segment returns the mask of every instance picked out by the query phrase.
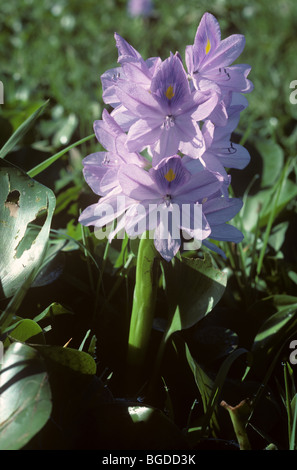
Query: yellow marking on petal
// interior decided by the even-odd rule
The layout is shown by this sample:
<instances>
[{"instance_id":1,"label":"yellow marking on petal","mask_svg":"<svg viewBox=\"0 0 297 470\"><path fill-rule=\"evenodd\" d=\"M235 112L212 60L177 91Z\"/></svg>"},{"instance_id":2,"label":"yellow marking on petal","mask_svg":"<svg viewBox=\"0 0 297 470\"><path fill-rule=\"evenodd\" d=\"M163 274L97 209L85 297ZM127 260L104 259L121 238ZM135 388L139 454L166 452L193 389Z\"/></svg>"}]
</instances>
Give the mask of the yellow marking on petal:
<instances>
[{"instance_id":1,"label":"yellow marking on petal","mask_svg":"<svg viewBox=\"0 0 297 470\"><path fill-rule=\"evenodd\" d=\"M176 177L176 175L171 168L170 168L168 172L165 175L165 177L168 182L172 182Z\"/></svg>"},{"instance_id":2,"label":"yellow marking on petal","mask_svg":"<svg viewBox=\"0 0 297 470\"><path fill-rule=\"evenodd\" d=\"M208 54L211 48L211 44L209 39L207 37L207 43L205 49L205 53Z\"/></svg>"},{"instance_id":3,"label":"yellow marking on petal","mask_svg":"<svg viewBox=\"0 0 297 470\"><path fill-rule=\"evenodd\" d=\"M168 87L165 93L166 97L170 100L174 97L175 94L173 90L173 86L171 85L169 86Z\"/></svg>"},{"instance_id":4,"label":"yellow marking on petal","mask_svg":"<svg viewBox=\"0 0 297 470\"><path fill-rule=\"evenodd\" d=\"M208 198L206 197L202 200L202 204L205 204L203 203L207 202Z\"/></svg>"}]
</instances>

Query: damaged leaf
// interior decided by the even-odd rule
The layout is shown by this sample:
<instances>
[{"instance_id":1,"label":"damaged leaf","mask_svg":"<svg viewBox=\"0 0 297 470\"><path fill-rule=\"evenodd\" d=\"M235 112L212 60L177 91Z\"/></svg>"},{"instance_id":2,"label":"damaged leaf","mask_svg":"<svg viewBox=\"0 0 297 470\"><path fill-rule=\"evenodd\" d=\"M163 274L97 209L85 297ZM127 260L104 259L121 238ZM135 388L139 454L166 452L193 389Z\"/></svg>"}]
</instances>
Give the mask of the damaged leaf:
<instances>
[{"instance_id":1,"label":"damaged leaf","mask_svg":"<svg viewBox=\"0 0 297 470\"><path fill-rule=\"evenodd\" d=\"M51 221L55 206L55 196L51 190L31 178L20 169L5 161L0 159L0 248L1 252L0 267L0 295L7 298L13 296L28 277L35 269L36 275L43 258L48 239ZM32 222L38 225L38 231L29 226Z\"/></svg>"}]
</instances>

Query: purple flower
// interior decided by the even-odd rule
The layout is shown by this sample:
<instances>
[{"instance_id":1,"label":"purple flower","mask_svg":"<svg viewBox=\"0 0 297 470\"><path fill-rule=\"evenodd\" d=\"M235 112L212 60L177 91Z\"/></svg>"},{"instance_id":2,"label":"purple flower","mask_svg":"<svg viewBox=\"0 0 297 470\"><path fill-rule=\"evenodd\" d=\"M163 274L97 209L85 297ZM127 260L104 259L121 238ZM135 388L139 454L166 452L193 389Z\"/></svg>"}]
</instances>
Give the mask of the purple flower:
<instances>
[{"instance_id":1,"label":"purple flower","mask_svg":"<svg viewBox=\"0 0 297 470\"><path fill-rule=\"evenodd\" d=\"M223 167L228 168L233 168L242 169L246 167L250 161L250 154L242 145L231 142L231 136L238 124L240 111L235 106L228 108L228 121L225 127L215 127L211 121L207 120L203 126L202 131L206 144L206 151L201 157L201 159L209 170L213 170L210 165L217 165L213 162L217 162L218 168L215 170L224 175L226 171L222 169Z\"/></svg>"},{"instance_id":2,"label":"purple flower","mask_svg":"<svg viewBox=\"0 0 297 470\"><path fill-rule=\"evenodd\" d=\"M189 73L193 80L194 84L197 89L201 89L201 83L207 81L216 83L224 91L228 91L246 93L252 91L253 85L247 78L250 71L250 66L245 64L230 65L236 60L243 50L245 45L245 37L240 34L234 34L221 41L221 33L219 24L215 17L209 13L205 13L201 20L196 33L193 46L187 46L186 51L186 62Z\"/></svg>"},{"instance_id":3,"label":"purple flower","mask_svg":"<svg viewBox=\"0 0 297 470\"><path fill-rule=\"evenodd\" d=\"M86 181L96 195L105 195L118 186L117 172L121 165L131 163L144 167L148 164L147 160L142 156L137 153L128 153L125 145L126 135L105 109L102 115L103 120L98 120L94 122L94 128L95 134L98 140L108 152L97 152L89 155L83 159L83 173Z\"/></svg>"},{"instance_id":4,"label":"purple flower","mask_svg":"<svg viewBox=\"0 0 297 470\"><path fill-rule=\"evenodd\" d=\"M227 168L243 169L249 162L250 156L245 148L232 142L232 134L237 127L241 112L249 104L242 94L252 90L252 84L247 78L250 69L248 65L232 65L244 48L245 41L244 36L236 34L222 40L218 21L211 15L206 13L199 24L193 45L186 48L187 75L179 53L172 54L164 61L157 57L144 60L138 51L119 35L115 34L119 67L109 70L101 77L104 101L114 108L110 115L105 109L101 120L95 121L94 130L98 141L107 150L89 155L83 161L85 179L94 192L101 197L97 203L86 208L78 219L83 225L94 226L98 237L109 235L109 241L125 232L130 237L138 236L147 231L154 237L155 246L163 258L169 261L178 251L185 240L191 238L224 256L223 251L209 240L239 242L244 238L239 230L228 223L242 208L242 200L229 197L230 178ZM147 158L141 155L142 150L147 153Z\"/></svg>"},{"instance_id":5,"label":"purple flower","mask_svg":"<svg viewBox=\"0 0 297 470\"><path fill-rule=\"evenodd\" d=\"M143 16L148 16L152 13L153 5L152 0L129 0L128 3L128 12L132 17Z\"/></svg>"},{"instance_id":6,"label":"purple flower","mask_svg":"<svg viewBox=\"0 0 297 470\"><path fill-rule=\"evenodd\" d=\"M157 69L153 76L149 91L145 88L126 81L118 80L117 85L117 94L120 101L127 110L134 115L137 119L128 131L126 146L131 151L140 151L149 145L153 154L153 165L158 164L163 159L180 151L186 154L189 148L195 148L203 151L204 146L201 132L197 122L207 117L217 104L217 94L211 91L201 92L197 91L191 92L186 74L179 56L175 54L166 59Z\"/></svg>"},{"instance_id":7,"label":"purple flower","mask_svg":"<svg viewBox=\"0 0 297 470\"><path fill-rule=\"evenodd\" d=\"M118 52L118 62L122 65L119 67L113 68L105 72L101 77L101 81L103 90L103 94L102 96L105 103L110 105L115 108L121 105L117 95L115 86L119 79L137 83L149 89L152 77L157 66L163 61L158 57L144 60L139 52L124 39L119 34L115 33L114 35Z\"/></svg>"},{"instance_id":8,"label":"purple flower","mask_svg":"<svg viewBox=\"0 0 297 470\"><path fill-rule=\"evenodd\" d=\"M234 105L227 108L228 121L226 125L217 127L209 120L205 121L202 128L202 132L206 149L204 153L199 158L204 167L215 173L223 180L224 184L222 188L222 193L227 197L228 191L228 187L230 183L230 178L226 170L228 168L242 169L246 167L250 161L250 155L246 148L231 141L231 134L237 127L240 115L241 106Z\"/></svg>"},{"instance_id":9,"label":"purple flower","mask_svg":"<svg viewBox=\"0 0 297 470\"><path fill-rule=\"evenodd\" d=\"M227 223L239 212L243 205L242 200L235 198L211 198L203 203L203 212L211 229L211 234L209 238L218 241L231 241L234 243L240 243L243 239L243 234L235 227ZM206 247L218 253L225 258L225 253L208 239L202 242Z\"/></svg>"},{"instance_id":10,"label":"purple flower","mask_svg":"<svg viewBox=\"0 0 297 470\"><path fill-rule=\"evenodd\" d=\"M100 199L98 204L93 204L83 211L78 221L84 225L94 225L97 229L119 219L116 229L108 235L111 241L123 228L127 232L128 236L133 237L137 236L148 230L153 232L155 246L163 258L169 261L179 250L181 243L181 230L200 241L210 235L210 229L199 205L204 199L217 193L221 185L219 181L213 174L202 169L199 175L194 176L184 167L181 157L176 155L163 160L158 166L147 171L134 164L122 165L118 173L119 186Z\"/></svg>"},{"instance_id":11,"label":"purple flower","mask_svg":"<svg viewBox=\"0 0 297 470\"><path fill-rule=\"evenodd\" d=\"M137 236L148 230L153 232L155 246L163 258L168 261L179 251L182 242L181 234L201 241L211 236L212 227L214 227L214 238L222 232L222 239L228 238L233 241L238 240L238 233L223 224L240 208L235 200L220 198L220 188L222 183L217 179L215 175L201 167L199 172L192 174L188 171L180 156L176 155L165 159L156 167L147 171L136 165L132 164L122 165L118 172L119 186L99 200L98 204L94 204L86 209L80 216L80 222L85 225L93 225L98 228L102 227L121 216L116 229L108 235L111 241L123 228L130 237Z\"/></svg>"}]
</instances>

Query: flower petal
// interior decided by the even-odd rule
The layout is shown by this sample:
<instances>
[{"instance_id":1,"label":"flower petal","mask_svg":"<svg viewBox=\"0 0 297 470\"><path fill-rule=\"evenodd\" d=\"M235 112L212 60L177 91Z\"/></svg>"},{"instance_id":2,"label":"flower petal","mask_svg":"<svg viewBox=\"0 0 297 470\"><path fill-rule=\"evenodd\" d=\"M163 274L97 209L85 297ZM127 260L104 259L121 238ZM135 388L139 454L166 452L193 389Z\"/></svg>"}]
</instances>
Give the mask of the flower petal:
<instances>
[{"instance_id":1,"label":"flower petal","mask_svg":"<svg viewBox=\"0 0 297 470\"><path fill-rule=\"evenodd\" d=\"M127 147L130 152L143 150L143 148L154 143L159 140L160 136L162 133L161 125L160 121L154 119L149 118L145 119L138 119L131 127L128 133L126 143Z\"/></svg>"},{"instance_id":2,"label":"flower petal","mask_svg":"<svg viewBox=\"0 0 297 470\"><path fill-rule=\"evenodd\" d=\"M233 34L220 42L220 43L212 55L209 56L208 60L205 61L203 65L203 71L204 73L212 69L226 67L232 64L232 62L236 60L242 52L245 46L245 39L244 35L238 34Z\"/></svg>"},{"instance_id":3,"label":"flower petal","mask_svg":"<svg viewBox=\"0 0 297 470\"><path fill-rule=\"evenodd\" d=\"M105 108L102 114L102 120L96 120L93 125L94 130L96 137L99 142L105 149L110 151L116 153L117 151L115 143L117 137L124 135L124 133L120 127L113 118L109 114Z\"/></svg>"},{"instance_id":4,"label":"flower petal","mask_svg":"<svg viewBox=\"0 0 297 470\"><path fill-rule=\"evenodd\" d=\"M147 90L141 86L134 83L127 82L123 80L119 80L117 83L117 95L119 100L124 106L126 108L140 118L147 117L157 118L160 119L160 112L162 115L162 111L158 103L151 93Z\"/></svg>"},{"instance_id":5,"label":"flower petal","mask_svg":"<svg viewBox=\"0 0 297 470\"><path fill-rule=\"evenodd\" d=\"M181 238L177 237L173 238L171 231L161 222L160 223L155 230L154 235L154 243L155 247L160 254L165 260L169 262L176 254L179 251L181 243ZM162 222L162 216L161 219Z\"/></svg>"},{"instance_id":6,"label":"flower petal","mask_svg":"<svg viewBox=\"0 0 297 470\"><path fill-rule=\"evenodd\" d=\"M179 188L188 182L191 177L191 173L183 166L181 157L177 155L169 158L163 159L159 165L155 167L150 169L149 173L153 180L156 184L161 194L165 195L168 194L174 194L176 189Z\"/></svg>"},{"instance_id":7,"label":"flower petal","mask_svg":"<svg viewBox=\"0 0 297 470\"><path fill-rule=\"evenodd\" d=\"M95 194L101 195L105 194L101 186L102 179L112 166L105 165L104 162L106 158L107 154L106 152L99 152L88 155L84 158L82 162L84 167L83 172L85 180ZM114 165L117 167L116 162Z\"/></svg>"},{"instance_id":8,"label":"flower petal","mask_svg":"<svg viewBox=\"0 0 297 470\"><path fill-rule=\"evenodd\" d=\"M244 236L243 236L242 232L235 227L231 225L227 224L223 224L221 225L217 225L211 228L211 231L210 238L215 240L222 241L229 241L235 243L239 243L243 240Z\"/></svg>"},{"instance_id":9,"label":"flower petal","mask_svg":"<svg viewBox=\"0 0 297 470\"><path fill-rule=\"evenodd\" d=\"M123 38L117 33L115 33L114 36L116 42L116 46L118 50L118 62L120 62L128 58L131 58L142 59L141 54Z\"/></svg>"},{"instance_id":10,"label":"flower petal","mask_svg":"<svg viewBox=\"0 0 297 470\"><path fill-rule=\"evenodd\" d=\"M197 55L198 62L201 63L202 60L209 55L212 55L220 43L221 39L221 33L219 23L213 15L209 13L205 13L202 17L197 29L194 41L194 48Z\"/></svg>"},{"instance_id":11,"label":"flower petal","mask_svg":"<svg viewBox=\"0 0 297 470\"><path fill-rule=\"evenodd\" d=\"M163 159L176 154L178 152L180 141L180 133L178 127L174 125L168 129L164 128L164 127L160 129L159 133L159 137L157 141L155 139L155 143L152 147L153 161L153 165L155 166L163 160Z\"/></svg>"},{"instance_id":12,"label":"flower petal","mask_svg":"<svg viewBox=\"0 0 297 470\"><path fill-rule=\"evenodd\" d=\"M219 158L221 162L226 168L230 168L243 169L249 164L250 160L250 155L247 149L239 144L234 144L233 142L230 148L229 146L229 153L224 154L219 154L218 158Z\"/></svg>"},{"instance_id":13,"label":"flower petal","mask_svg":"<svg viewBox=\"0 0 297 470\"><path fill-rule=\"evenodd\" d=\"M235 198L217 198L206 201L203 205L203 211L213 231L214 226L219 225L231 220L240 210L243 204L242 200Z\"/></svg>"},{"instance_id":14,"label":"flower petal","mask_svg":"<svg viewBox=\"0 0 297 470\"><path fill-rule=\"evenodd\" d=\"M99 217L95 216L95 210L98 204L97 203L89 206L83 210L78 219L78 222L85 226L95 225L95 224Z\"/></svg>"},{"instance_id":15,"label":"flower petal","mask_svg":"<svg viewBox=\"0 0 297 470\"><path fill-rule=\"evenodd\" d=\"M181 204L181 223L180 228L190 235L193 238L200 241L203 240L209 236L211 232L210 226L204 214L203 215L202 205L196 204Z\"/></svg>"},{"instance_id":16,"label":"flower petal","mask_svg":"<svg viewBox=\"0 0 297 470\"><path fill-rule=\"evenodd\" d=\"M134 123L138 121L138 117L134 115L131 111L127 110L122 104L119 104L111 113L111 115L115 121L121 128L124 132L127 132Z\"/></svg>"},{"instance_id":17,"label":"flower petal","mask_svg":"<svg viewBox=\"0 0 297 470\"><path fill-rule=\"evenodd\" d=\"M165 114L175 114L178 109L190 98L190 90L188 80L182 63L177 53L166 59L159 67L152 79L150 90L153 95L159 103Z\"/></svg>"},{"instance_id":18,"label":"flower petal","mask_svg":"<svg viewBox=\"0 0 297 470\"><path fill-rule=\"evenodd\" d=\"M118 174L119 183L120 183L123 193L127 196L137 201L154 200L160 199L160 195L157 189L153 180L148 172L135 165L129 164L121 167Z\"/></svg>"},{"instance_id":19,"label":"flower petal","mask_svg":"<svg viewBox=\"0 0 297 470\"><path fill-rule=\"evenodd\" d=\"M206 170L199 172L192 176L188 183L180 187L175 191L174 196L180 202L188 203L189 202L198 202L203 200L204 198L209 197L215 193L221 188L222 184L215 175Z\"/></svg>"},{"instance_id":20,"label":"flower petal","mask_svg":"<svg viewBox=\"0 0 297 470\"><path fill-rule=\"evenodd\" d=\"M221 249L216 245L208 240L203 240L202 244L208 248L209 249L219 254L225 259L227 259L227 258L223 250Z\"/></svg>"}]
</instances>

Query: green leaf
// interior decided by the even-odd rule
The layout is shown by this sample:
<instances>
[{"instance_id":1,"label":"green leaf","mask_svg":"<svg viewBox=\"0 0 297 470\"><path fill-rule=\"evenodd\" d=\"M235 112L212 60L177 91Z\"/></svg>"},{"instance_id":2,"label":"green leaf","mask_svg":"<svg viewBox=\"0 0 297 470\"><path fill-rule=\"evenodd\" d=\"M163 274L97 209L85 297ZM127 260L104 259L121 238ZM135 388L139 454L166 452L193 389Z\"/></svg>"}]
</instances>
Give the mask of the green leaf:
<instances>
[{"instance_id":1,"label":"green leaf","mask_svg":"<svg viewBox=\"0 0 297 470\"><path fill-rule=\"evenodd\" d=\"M83 374L90 375L94 375L96 372L96 364L93 358L88 353L74 349L66 347L45 345L34 345L44 359L49 361L66 367L76 372Z\"/></svg>"},{"instance_id":2,"label":"green leaf","mask_svg":"<svg viewBox=\"0 0 297 470\"><path fill-rule=\"evenodd\" d=\"M220 300L225 290L227 282L227 274L215 268L212 263L210 255L206 253L204 259L194 258L190 258L174 259L174 265L164 266L167 294L169 305L169 309L173 314L167 337L173 333L182 329L189 328L193 326L210 312Z\"/></svg>"},{"instance_id":3,"label":"green leaf","mask_svg":"<svg viewBox=\"0 0 297 470\"><path fill-rule=\"evenodd\" d=\"M44 342L43 333L42 328L34 321L30 319L23 319L16 324L13 329L8 332L9 336L15 340L21 342L26 342L29 338L35 337L33 342L37 342L37 338L43 342Z\"/></svg>"},{"instance_id":4,"label":"green leaf","mask_svg":"<svg viewBox=\"0 0 297 470\"><path fill-rule=\"evenodd\" d=\"M193 357L187 344L185 342L185 354L195 379L195 381L202 398L204 411L205 412L201 428L198 432L204 436L208 427L209 427L215 431L219 429L219 425L217 411L217 406L221 391L224 385L230 369L232 365L241 355L246 355L250 363L251 359L251 354L244 348L238 348L226 357L221 366L214 380L208 375Z\"/></svg>"},{"instance_id":5,"label":"green leaf","mask_svg":"<svg viewBox=\"0 0 297 470\"><path fill-rule=\"evenodd\" d=\"M57 214L64 210L69 204L77 199L77 196L79 192L79 188L76 186L71 186L71 187L65 190L58 195L56 202L56 207L55 214Z\"/></svg>"},{"instance_id":6,"label":"green leaf","mask_svg":"<svg viewBox=\"0 0 297 470\"><path fill-rule=\"evenodd\" d=\"M270 358L274 351L279 349L281 345L285 342L296 328L297 324L297 297L284 295L277 295L275 296L271 296L268 300L272 300L277 312L270 316L263 324L256 334L252 348L252 351L259 359L262 354ZM265 300L262 304L265 305Z\"/></svg>"},{"instance_id":7,"label":"green leaf","mask_svg":"<svg viewBox=\"0 0 297 470\"><path fill-rule=\"evenodd\" d=\"M72 311L66 307L56 302L53 302L45 309L39 314L35 317L34 316L34 321L38 323L40 321L46 318L50 318L54 316L65 314L73 314L73 311Z\"/></svg>"},{"instance_id":8,"label":"green leaf","mask_svg":"<svg viewBox=\"0 0 297 470\"><path fill-rule=\"evenodd\" d=\"M29 130L42 113L50 101L48 100L41 106L22 124L20 126L13 134L1 149L0 152L0 159L5 157L8 153L12 151L13 149Z\"/></svg>"},{"instance_id":9,"label":"green leaf","mask_svg":"<svg viewBox=\"0 0 297 470\"><path fill-rule=\"evenodd\" d=\"M194 377L197 387L201 396L205 418L208 409L210 410L207 415L207 419L208 421L204 423L204 429L208 428L215 432L219 430L219 427L217 413L217 393L213 397L214 386L214 382L197 362L193 357L190 352L189 348L187 344L185 344L185 351L187 360Z\"/></svg>"},{"instance_id":10,"label":"green leaf","mask_svg":"<svg viewBox=\"0 0 297 470\"><path fill-rule=\"evenodd\" d=\"M64 249L68 242L66 239L60 239L54 240L50 239L47 244L43 259L41 264L37 275L33 282L32 287L37 287L44 286L50 284L60 277L63 271L64 265L64 257L61 251ZM36 227L35 232L37 236L39 227Z\"/></svg>"},{"instance_id":11,"label":"green leaf","mask_svg":"<svg viewBox=\"0 0 297 470\"><path fill-rule=\"evenodd\" d=\"M291 436L290 435L289 448L291 450L296 450L297 448L297 435L296 431L297 417L297 394L295 394L291 402L292 422Z\"/></svg>"},{"instance_id":12,"label":"green leaf","mask_svg":"<svg viewBox=\"0 0 297 470\"><path fill-rule=\"evenodd\" d=\"M268 240L269 245L278 253L282 246L285 240L286 233L289 226L289 221L286 221L279 224L272 228L271 233Z\"/></svg>"},{"instance_id":13,"label":"green leaf","mask_svg":"<svg viewBox=\"0 0 297 470\"><path fill-rule=\"evenodd\" d=\"M271 202L275 195L275 189L273 188L260 190L256 195L248 197L245 202L242 215L243 226L246 231L251 231L256 228L258 219L259 217L259 227L261 228L267 226L271 212ZM297 185L292 181L287 178L284 182L279 195L275 209L274 218L276 218L289 202L297 196Z\"/></svg>"},{"instance_id":14,"label":"green leaf","mask_svg":"<svg viewBox=\"0 0 297 470\"><path fill-rule=\"evenodd\" d=\"M59 152L55 154L28 171L28 175L31 177L35 177L36 176L40 173L45 170L73 148L82 144L85 142L94 138L95 134L92 134L82 139L72 144L71 144Z\"/></svg>"},{"instance_id":15,"label":"green leaf","mask_svg":"<svg viewBox=\"0 0 297 470\"><path fill-rule=\"evenodd\" d=\"M268 187L274 184L280 174L283 167L284 159L284 153L281 147L276 143L270 140L257 139L254 143L262 158L263 164L261 184L262 188Z\"/></svg>"},{"instance_id":16,"label":"green leaf","mask_svg":"<svg viewBox=\"0 0 297 470\"><path fill-rule=\"evenodd\" d=\"M294 271L290 270L289 272L288 270L288 276L291 280L293 282L296 284L297 284L297 273Z\"/></svg>"},{"instance_id":17,"label":"green leaf","mask_svg":"<svg viewBox=\"0 0 297 470\"><path fill-rule=\"evenodd\" d=\"M14 343L9 347L4 356L4 359L0 373L1 382L0 393L1 397L0 416L0 450L18 450L25 446L35 434L41 430L48 420L52 411L51 393L48 381L48 377L44 367L44 364L36 350L26 345L19 343Z\"/></svg>"},{"instance_id":18,"label":"green leaf","mask_svg":"<svg viewBox=\"0 0 297 470\"><path fill-rule=\"evenodd\" d=\"M0 250L1 254L0 269L1 296L10 297L17 292L20 287L33 271L37 271L42 261L47 245L51 221L55 206L55 196L51 190L27 176L25 172L0 159ZM30 228L30 224L39 216L44 217L44 221L37 231Z\"/></svg>"}]
</instances>

